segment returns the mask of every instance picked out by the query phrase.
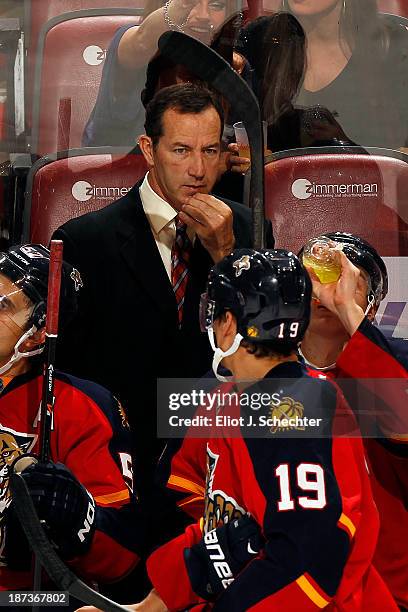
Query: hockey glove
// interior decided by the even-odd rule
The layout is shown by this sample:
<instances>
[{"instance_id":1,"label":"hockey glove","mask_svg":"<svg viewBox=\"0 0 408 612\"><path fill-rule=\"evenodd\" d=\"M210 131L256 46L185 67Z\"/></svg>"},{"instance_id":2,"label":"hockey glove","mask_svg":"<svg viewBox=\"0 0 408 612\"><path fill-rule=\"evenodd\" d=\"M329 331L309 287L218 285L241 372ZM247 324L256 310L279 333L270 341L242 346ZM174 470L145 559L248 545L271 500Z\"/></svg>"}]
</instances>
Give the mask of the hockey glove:
<instances>
[{"instance_id":1,"label":"hockey glove","mask_svg":"<svg viewBox=\"0 0 408 612\"><path fill-rule=\"evenodd\" d=\"M85 554L89 550L95 530L95 518L97 509L90 493L84 488L67 467L60 463L49 462L45 463L38 462L29 466L21 474L27 486L40 520L45 521L46 532L56 546L61 557L66 560Z\"/></svg>"},{"instance_id":2,"label":"hockey glove","mask_svg":"<svg viewBox=\"0 0 408 612\"><path fill-rule=\"evenodd\" d=\"M250 561L256 557L263 546L264 540L258 525L250 516L246 515L242 518L233 520L207 533L199 543L190 548L184 549L184 559L192 588L196 594L206 600L214 600L226 589L236 576Z\"/></svg>"}]
</instances>

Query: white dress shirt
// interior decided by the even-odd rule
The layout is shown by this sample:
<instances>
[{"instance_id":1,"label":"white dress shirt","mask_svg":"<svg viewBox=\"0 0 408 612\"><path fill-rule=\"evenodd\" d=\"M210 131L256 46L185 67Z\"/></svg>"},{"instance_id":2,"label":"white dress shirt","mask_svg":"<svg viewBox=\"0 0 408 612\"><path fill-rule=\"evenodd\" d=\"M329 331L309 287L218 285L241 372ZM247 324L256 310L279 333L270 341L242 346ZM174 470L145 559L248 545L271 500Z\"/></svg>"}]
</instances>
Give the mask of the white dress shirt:
<instances>
[{"instance_id":1,"label":"white dress shirt","mask_svg":"<svg viewBox=\"0 0 408 612\"><path fill-rule=\"evenodd\" d=\"M143 208L149 223L158 249L170 281L171 283L171 253L176 234L176 223L177 211L153 190L148 179L149 173L147 173L144 178L143 182L139 189L140 197L142 202ZM193 244L194 243L195 233L187 228L187 234Z\"/></svg>"}]
</instances>

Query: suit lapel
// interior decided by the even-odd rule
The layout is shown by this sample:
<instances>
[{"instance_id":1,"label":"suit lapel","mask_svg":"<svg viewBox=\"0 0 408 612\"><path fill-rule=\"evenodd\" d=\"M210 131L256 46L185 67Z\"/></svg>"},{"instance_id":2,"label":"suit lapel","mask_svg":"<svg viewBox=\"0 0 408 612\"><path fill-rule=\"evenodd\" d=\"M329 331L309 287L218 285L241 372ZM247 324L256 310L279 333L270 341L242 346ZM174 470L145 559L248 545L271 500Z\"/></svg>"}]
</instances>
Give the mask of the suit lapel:
<instances>
[{"instance_id":1,"label":"suit lapel","mask_svg":"<svg viewBox=\"0 0 408 612\"><path fill-rule=\"evenodd\" d=\"M162 311L176 319L177 315L175 296L148 221L144 212L139 193L140 182L131 189L127 196L128 201L122 211L120 222L118 226L118 236L122 258L133 274L141 283L146 291L155 301Z\"/></svg>"}]
</instances>

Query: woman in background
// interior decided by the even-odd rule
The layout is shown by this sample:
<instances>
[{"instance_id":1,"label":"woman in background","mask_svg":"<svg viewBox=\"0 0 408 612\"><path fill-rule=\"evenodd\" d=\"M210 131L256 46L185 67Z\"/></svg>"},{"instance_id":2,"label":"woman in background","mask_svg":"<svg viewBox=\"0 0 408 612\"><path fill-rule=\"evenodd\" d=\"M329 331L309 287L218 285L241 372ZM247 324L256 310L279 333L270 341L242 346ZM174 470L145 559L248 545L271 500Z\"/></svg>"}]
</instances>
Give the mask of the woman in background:
<instances>
[{"instance_id":1,"label":"woman in background","mask_svg":"<svg viewBox=\"0 0 408 612\"><path fill-rule=\"evenodd\" d=\"M162 33L168 30L179 30L209 45L214 40L221 29L237 12L237 3L233 0L170 0L165 3L161 0L153 0L146 5L141 25L125 25L117 31L109 47L103 71L101 83L96 103L85 128L82 141L84 146L135 146L138 136L144 132L145 106L156 90L165 86L192 79L184 69L157 55L157 42ZM234 36L235 23L232 23L227 35ZM229 46L232 61L233 39Z\"/></svg>"},{"instance_id":2,"label":"woman in background","mask_svg":"<svg viewBox=\"0 0 408 612\"><path fill-rule=\"evenodd\" d=\"M264 115L270 125L268 146L274 150L328 144L348 144L352 141L363 146L373 146L397 149L406 146L408 135L408 113L406 99L408 72L408 33L398 20L378 14L376 0L282 0L281 9L290 13L297 21L297 26L292 21L288 32L280 30L282 23L276 22L276 16L261 18L247 25L242 33L238 49L253 67L258 87L258 92Z\"/></svg>"}]
</instances>

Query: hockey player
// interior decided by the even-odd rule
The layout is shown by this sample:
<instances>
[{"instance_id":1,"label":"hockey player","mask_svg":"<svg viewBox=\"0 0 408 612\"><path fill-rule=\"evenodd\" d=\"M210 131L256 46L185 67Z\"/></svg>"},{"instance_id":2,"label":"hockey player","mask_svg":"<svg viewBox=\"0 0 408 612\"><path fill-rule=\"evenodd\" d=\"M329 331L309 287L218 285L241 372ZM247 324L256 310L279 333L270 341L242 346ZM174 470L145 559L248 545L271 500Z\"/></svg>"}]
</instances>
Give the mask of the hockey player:
<instances>
[{"instance_id":1,"label":"hockey player","mask_svg":"<svg viewBox=\"0 0 408 612\"><path fill-rule=\"evenodd\" d=\"M48 534L59 554L84 579L105 583L118 580L138 563L136 534L142 531L135 516L137 506L132 491L132 468L129 430L123 409L109 392L98 385L56 372L54 393L55 401L50 443L52 461L32 465L22 473L40 518L45 521ZM39 245L24 245L11 248L7 253L0 254L0 373L2 384L0 399L0 543L1 547L0 590L32 589L31 554L14 512L9 480L13 464L21 455L37 453L39 426L38 420L42 387L42 352L44 344L49 260L49 250ZM62 270L60 312L60 324L64 325L75 312L76 296L82 285L80 273L64 262Z\"/></svg>"},{"instance_id":2,"label":"hockey player","mask_svg":"<svg viewBox=\"0 0 408 612\"><path fill-rule=\"evenodd\" d=\"M141 612L179 610L202 603L214 610L240 612L251 610L304 612L326 608L346 612L398 610L388 591L371 563L377 539L379 522L371 493L361 440L330 436L340 411L343 415L349 410L340 392L324 375L311 373L298 361L297 347L309 323L311 290L309 277L295 256L285 251L257 251L240 248L217 264L210 273L206 299L206 325L214 353L213 368L218 377L220 363L233 373L235 381L254 380L249 383L228 383L223 389L244 389L248 393L261 390L278 393L281 398L274 416L305 415L323 419L326 437L289 436L285 422L269 430L263 438L255 439L246 434L245 425L235 429L227 428L227 435L201 440L186 437L179 451L172 459L169 486L188 495L187 501L203 497L201 519L187 528L185 533L156 550L150 557L147 564L150 578L155 588L144 601L133 608ZM248 512L262 529L266 544L260 554L253 550L252 560L239 572L229 563L235 552L229 547L228 527L236 525ZM247 419L247 409L238 405L238 414Z\"/></svg>"},{"instance_id":3,"label":"hockey player","mask_svg":"<svg viewBox=\"0 0 408 612\"><path fill-rule=\"evenodd\" d=\"M325 234L328 238L343 246L343 250L338 252L337 256L341 265L341 275L336 283L321 284L311 270L313 293L311 323L299 348L306 364L332 378L349 378L360 379L359 387L363 387L364 379L383 379L375 388L387 400L385 408L376 418L377 436L365 438L364 442L370 468L371 485L381 519L380 533L374 563L402 610L408 609L408 476L408 417L406 383L400 384L396 379L408 379L408 340L387 338L374 323L374 318L380 303L388 293L388 277L385 264L375 249L361 238L350 234L336 232ZM369 412L376 404L369 399L365 404L355 407ZM352 397L349 404L354 408ZM366 386L375 386L368 382Z\"/></svg>"}]
</instances>

